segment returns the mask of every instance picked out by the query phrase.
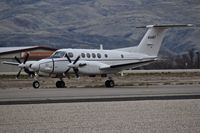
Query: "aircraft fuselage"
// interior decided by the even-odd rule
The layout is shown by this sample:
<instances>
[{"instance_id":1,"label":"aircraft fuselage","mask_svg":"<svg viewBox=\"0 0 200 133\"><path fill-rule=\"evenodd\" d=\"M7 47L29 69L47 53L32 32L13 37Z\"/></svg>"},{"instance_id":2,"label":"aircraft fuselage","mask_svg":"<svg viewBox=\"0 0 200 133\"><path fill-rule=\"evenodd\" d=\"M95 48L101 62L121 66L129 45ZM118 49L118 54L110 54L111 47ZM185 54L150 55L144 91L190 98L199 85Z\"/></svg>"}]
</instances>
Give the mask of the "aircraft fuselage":
<instances>
[{"instance_id":1,"label":"aircraft fuselage","mask_svg":"<svg viewBox=\"0 0 200 133\"><path fill-rule=\"evenodd\" d=\"M55 52L50 58L43 59L35 63L31 66L32 69L37 71L41 74L61 74L65 72L70 66L70 62L68 60L65 55L68 54L68 55L72 62L74 62L79 55L80 57L79 61L75 64L79 69L79 73L88 74L105 74L117 72L131 67L138 67L138 65L142 65L147 62L145 61L151 61L155 59L157 57L152 57L144 54L136 53L125 52L116 50L108 50L88 49L60 49ZM121 67L112 68L111 66L115 66L117 65L121 65ZM126 66L128 65L123 66L123 64L130 64L130 66ZM69 72L73 72L71 69ZM137 63L137 62L141 62L142 63Z\"/></svg>"}]
</instances>

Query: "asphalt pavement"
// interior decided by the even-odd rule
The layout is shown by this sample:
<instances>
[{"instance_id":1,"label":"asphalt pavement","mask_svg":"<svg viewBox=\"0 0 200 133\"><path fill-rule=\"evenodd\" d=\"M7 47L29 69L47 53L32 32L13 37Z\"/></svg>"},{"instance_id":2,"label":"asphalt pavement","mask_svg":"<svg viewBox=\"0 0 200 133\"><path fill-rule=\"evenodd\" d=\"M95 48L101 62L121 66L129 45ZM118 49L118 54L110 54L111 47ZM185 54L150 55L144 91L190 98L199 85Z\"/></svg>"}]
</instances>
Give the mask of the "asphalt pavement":
<instances>
[{"instance_id":1,"label":"asphalt pavement","mask_svg":"<svg viewBox=\"0 0 200 133\"><path fill-rule=\"evenodd\" d=\"M12 88L4 89L0 89L0 133L8 132L13 133L20 132L33 133L31 132L44 133L48 132L57 133L63 132L76 133L120 133L124 132L129 133L135 132L142 133L169 133L173 132L190 133L200 133L200 92L199 85L191 85L185 86L159 86L133 87L102 88L47 88L33 89L29 88L23 89Z\"/></svg>"},{"instance_id":2,"label":"asphalt pavement","mask_svg":"<svg viewBox=\"0 0 200 133\"><path fill-rule=\"evenodd\" d=\"M50 103L83 102L87 102L110 101L120 101L143 100L154 100L181 99L200 99L200 86L198 85L186 85L188 86L180 85L170 86L164 85L166 86L158 86L128 87L105 88L54 88L46 89L48 88L42 89L43 88L37 89L30 89L32 88L24 89L11 88L9 89L1 89L0 92L0 105L13 104L29 104Z\"/></svg>"},{"instance_id":3,"label":"asphalt pavement","mask_svg":"<svg viewBox=\"0 0 200 133\"><path fill-rule=\"evenodd\" d=\"M0 132L3 133L60 133L200 133L200 99L188 99L186 100L149 100L141 101L95 102L69 103L36 104L14 105L0 105Z\"/></svg>"}]
</instances>

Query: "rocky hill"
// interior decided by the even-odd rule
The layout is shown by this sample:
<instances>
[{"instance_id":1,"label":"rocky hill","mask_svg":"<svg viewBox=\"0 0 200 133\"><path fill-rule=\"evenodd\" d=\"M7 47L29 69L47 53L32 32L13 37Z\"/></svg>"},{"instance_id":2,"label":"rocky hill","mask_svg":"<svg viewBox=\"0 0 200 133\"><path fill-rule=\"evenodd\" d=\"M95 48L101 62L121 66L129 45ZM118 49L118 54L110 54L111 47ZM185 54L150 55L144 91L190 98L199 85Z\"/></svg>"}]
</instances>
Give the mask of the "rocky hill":
<instances>
[{"instance_id":1,"label":"rocky hill","mask_svg":"<svg viewBox=\"0 0 200 133\"><path fill-rule=\"evenodd\" d=\"M16 46L39 45L47 45L58 48L68 47L77 48L98 48L100 44L103 44L105 48L109 49L137 45L140 40L145 33L145 29L135 29L136 26L151 24L188 23L200 24L200 0L156 0L152 1L146 0L0 0L0 46ZM168 32L161 50L160 54L169 56L173 54L187 51L191 49L200 50L200 28L190 28L188 29L173 29Z\"/></svg>"}]
</instances>

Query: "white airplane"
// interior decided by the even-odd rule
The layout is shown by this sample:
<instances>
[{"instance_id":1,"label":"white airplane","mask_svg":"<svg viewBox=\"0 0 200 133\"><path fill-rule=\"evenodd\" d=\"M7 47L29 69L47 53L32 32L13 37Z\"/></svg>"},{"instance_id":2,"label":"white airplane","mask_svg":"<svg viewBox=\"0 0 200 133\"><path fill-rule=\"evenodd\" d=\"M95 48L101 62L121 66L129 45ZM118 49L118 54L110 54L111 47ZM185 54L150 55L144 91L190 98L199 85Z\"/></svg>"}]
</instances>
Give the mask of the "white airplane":
<instances>
[{"instance_id":1,"label":"white airplane","mask_svg":"<svg viewBox=\"0 0 200 133\"><path fill-rule=\"evenodd\" d=\"M136 28L146 28L148 29L138 46L116 49L111 50L97 49L60 49L56 51L48 58L43 59L38 61L28 61L28 54L23 63L16 57L15 58L18 63L14 62L3 62L4 64L17 65L20 69L17 75L18 78L23 68L29 75L35 75L33 86L35 88L39 88L40 84L36 77L40 76L47 76L59 78L60 80L56 82L56 87L61 88L65 87L65 83L63 80L63 78L67 77L69 73L75 73L76 77L79 78L79 74L92 75L100 75L105 76L108 74L116 73L126 69L134 68L149 64L157 60L158 58L158 53L162 42L164 37L165 32L168 28L177 27L189 27L194 26L191 24L175 24L171 25L149 25ZM105 82L105 87L114 87L115 84L113 79L110 76Z\"/></svg>"}]
</instances>

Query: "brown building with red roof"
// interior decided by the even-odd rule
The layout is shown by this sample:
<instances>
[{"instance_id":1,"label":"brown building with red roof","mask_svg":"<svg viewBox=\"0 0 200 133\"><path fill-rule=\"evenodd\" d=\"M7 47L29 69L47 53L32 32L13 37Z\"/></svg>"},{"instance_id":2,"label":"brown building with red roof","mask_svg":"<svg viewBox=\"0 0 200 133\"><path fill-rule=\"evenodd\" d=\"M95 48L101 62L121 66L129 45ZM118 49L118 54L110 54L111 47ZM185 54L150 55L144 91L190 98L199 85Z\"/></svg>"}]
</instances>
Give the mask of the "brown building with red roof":
<instances>
[{"instance_id":1,"label":"brown building with red roof","mask_svg":"<svg viewBox=\"0 0 200 133\"><path fill-rule=\"evenodd\" d=\"M24 47L0 47L0 73L14 72L18 72L18 67L10 65L2 64L3 61L16 62L16 60L14 58L15 56L19 58L19 59L23 61L23 60L26 55L26 53L29 53L29 60L38 60L49 57L53 52L57 50L57 49L52 48L48 47L40 46L26 46Z\"/></svg>"}]
</instances>

